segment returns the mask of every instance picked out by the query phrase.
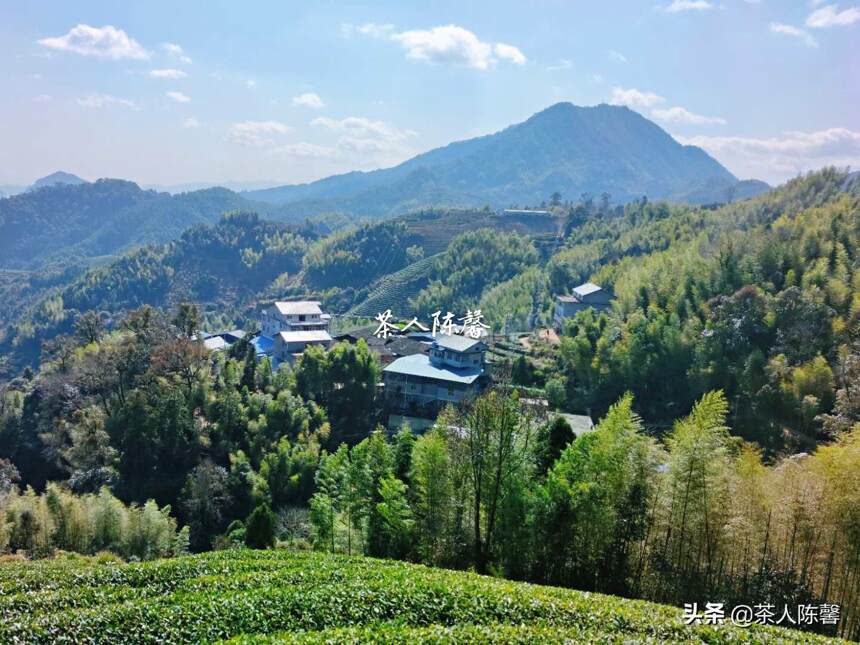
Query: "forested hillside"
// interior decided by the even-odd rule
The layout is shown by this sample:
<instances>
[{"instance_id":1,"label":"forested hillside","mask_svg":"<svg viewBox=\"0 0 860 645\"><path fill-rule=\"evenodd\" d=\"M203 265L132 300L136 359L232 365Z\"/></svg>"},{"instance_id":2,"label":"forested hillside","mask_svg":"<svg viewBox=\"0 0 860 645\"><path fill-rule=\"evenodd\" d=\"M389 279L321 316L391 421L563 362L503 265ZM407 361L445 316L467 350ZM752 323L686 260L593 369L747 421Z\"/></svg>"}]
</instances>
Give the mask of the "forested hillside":
<instances>
[{"instance_id":1,"label":"forested hillside","mask_svg":"<svg viewBox=\"0 0 860 645\"><path fill-rule=\"evenodd\" d=\"M215 188L174 195L141 189L134 183L115 179L102 179L92 183L48 185L0 201L0 268L10 269L33 268L49 264L91 260L100 256L116 254L130 247L173 240L189 227L203 223L215 223L223 212L253 207L248 200L227 189ZM256 205L256 209L266 209L265 205Z\"/></svg>"},{"instance_id":2,"label":"forested hillside","mask_svg":"<svg viewBox=\"0 0 860 645\"><path fill-rule=\"evenodd\" d=\"M232 325L242 317L242 308L280 276L285 279L300 271L308 242L294 230L284 225L260 220L256 214L233 213L225 216L214 226L203 225L189 229L176 241L165 245L144 247L106 265L93 269L64 281L60 278L33 285L40 298L22 310L15 308L16 301L0 305L0 310L11 313L8 326L0 336L0 356L5 355L13 370L38 358L40 350L51 349L43 344L60 334L70 332L77 316L87 311L96 311L109 328L126 311L144 304L168 308L186 300L204 303L209 323ZM11 275L3 291L12 295L19 286Z\"/></svg>"}]
</instances>

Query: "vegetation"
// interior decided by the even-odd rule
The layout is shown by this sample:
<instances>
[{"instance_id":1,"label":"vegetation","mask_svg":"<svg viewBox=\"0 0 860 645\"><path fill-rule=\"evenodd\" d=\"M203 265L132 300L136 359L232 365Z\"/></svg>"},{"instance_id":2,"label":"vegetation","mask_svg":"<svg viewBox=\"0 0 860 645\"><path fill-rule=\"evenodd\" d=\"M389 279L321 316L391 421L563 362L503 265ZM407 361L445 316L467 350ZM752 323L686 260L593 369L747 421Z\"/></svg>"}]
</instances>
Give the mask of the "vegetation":
<instances>
[{"instance_id":1,"label":"vegetation","mask_svg":"<svg viewBox=\"0 0 860 645\"><path fill-rule=\"evenodd\" d=\"M46 339L38 372L26 370L0 388L0 549L31 559L71 550L92 555L102 549L137 558L285 542L331 552L385 557L667 603L834 603L843 607L838 635L860 637L860 497L860 227L860 195L837 170L823 170L751 201L708 209L636 201L622 208L586 195L576 205L550 199L566 219L559 237L536 246L534 237L482 228L458 235L441 254L426 259L402 222L361 228L320 240L248 214L227 215L217 226L191 229L175 244L147 248L74 278L69 287L59 278L0 341L17 353ZM294 366L272 367L246 340L221 353L205 352L198 334L211 318L188 298L249 308L262 293L295 292L316 279L326 298L351 306L370 286L330 287L340 273L378 277L376 297L392 297L385 248L402 275L429 281L410 303L417 312L482 308L496 331L512 332L548 321L554 296L589 278L614 291L611 311L585 311L565 323L558 339L548 333L495 344L494 357L511 363L511 387L496 364L497 387L457 408L444 411L433 428L417 438L406 428L388 437L378 361L364 342L308 349ZM262 628L232 600L215 596L174 629L217 629L194 619L224 604L238 615L216 637L293 628L299 624L274 618ZM314 627L380 630L380 638L433 638L436 620L394 625L314 623ZM553 410L588 411L600 424L580 437L533 399L545 396ZM168 611L116 605L116 621ZM266 586L264 606L293 591ZM105 533L106 507L117 529ZM245 583L224 582L233 592Z\"/></svg>"},{"instance_id":2,"label":"vegetation","mask_svg":"<svg viewBox=\"0 0 860 645\"><path fill-rule=\"evenodd\" d=\"M677 608L547 587L543 587L389 561L322 554L269 551L228 550L198 556L128 565L74 558L31 564L10 563L0 567L0 639L5 642L52 643L62 639L106 643L162 643L215 642L233 638L232 643L425 642L489 642L638 641L723 643L780 641L788 643L828 642L823 638L771 627L753 626L747 629L728 626L684 625Z\"/></svg>"},{"instance_id":3,"label":"vegetation","mask_svg":"<svg viewBox=\"0 0 860 645\"><path fill-rule=\"evenodd\" d=\"M47 187L0 200L0 268L32 268L52 263L94 259L146 244L168 242L179 237L185 229L201 224L215 224L222 213L229 211L265 208L263 204L255 204L226 189L216 188L175 195L140 189L134 182L112 179L101 179L93 183L67 184Z\"/></svg>"}]
</instances>

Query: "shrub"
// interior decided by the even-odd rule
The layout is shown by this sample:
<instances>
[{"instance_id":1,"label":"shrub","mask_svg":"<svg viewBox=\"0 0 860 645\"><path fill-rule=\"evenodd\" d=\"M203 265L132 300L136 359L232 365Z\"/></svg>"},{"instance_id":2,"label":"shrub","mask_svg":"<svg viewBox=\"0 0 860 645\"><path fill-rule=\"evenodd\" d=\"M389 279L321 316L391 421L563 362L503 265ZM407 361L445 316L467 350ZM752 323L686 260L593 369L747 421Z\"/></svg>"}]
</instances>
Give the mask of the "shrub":
<instances>
[{"instance_id":1,"label":"shrub","mask_svg":"<svg viewBox=\"0 0 860 645\"><path fill-rule=\"evenodd\" d=\"M274 546L275 540L275 526L277 519L267 504L261 504L254 509L246 522L245 537L245 543L249 548L260 549L265 549Z\"/></svg>"}]
</instances>

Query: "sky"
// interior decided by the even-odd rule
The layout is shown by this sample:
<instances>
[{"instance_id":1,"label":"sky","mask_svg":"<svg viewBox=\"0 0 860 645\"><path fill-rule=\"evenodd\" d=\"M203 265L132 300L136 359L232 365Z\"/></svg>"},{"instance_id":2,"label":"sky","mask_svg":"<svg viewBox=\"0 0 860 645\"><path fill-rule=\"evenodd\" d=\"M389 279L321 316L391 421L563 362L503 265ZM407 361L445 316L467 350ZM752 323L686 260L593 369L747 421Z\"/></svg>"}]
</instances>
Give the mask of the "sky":
<instances>
[{"instance_id":1,"label":"sky","mask_svg":"<svg viewBox=\"0 0 860 645\"><path fill-rule=\"evenodd\" d=\"M88 178L121 177L146 185L224 184L236 187L306 182L337 173L391 166L418 153L458 140L495 132L561 100L581 105L625 104L653 120L681 142L701 146L741 178L759 178L774 184L828 164L860 166L860 2L769 0L539 0L326 2L224 2L212 1L160 2L0 0L0 184L23 184L60 169Z\"/></svg>"}]
</instances>

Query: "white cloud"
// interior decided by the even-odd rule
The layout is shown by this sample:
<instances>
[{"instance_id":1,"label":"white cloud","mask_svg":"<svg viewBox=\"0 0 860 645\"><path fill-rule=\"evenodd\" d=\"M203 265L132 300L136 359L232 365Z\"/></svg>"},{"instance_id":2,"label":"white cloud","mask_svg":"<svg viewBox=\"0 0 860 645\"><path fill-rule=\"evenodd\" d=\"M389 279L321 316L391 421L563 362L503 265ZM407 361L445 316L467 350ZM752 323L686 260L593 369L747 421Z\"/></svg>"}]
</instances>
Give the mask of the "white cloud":
<instances>
[{"instance_id":1,"label":"white cloud","mask_svg":"<svg viewBox=\"0 0 860 645\"><path fill-rule=\"evenodd\" d=\"M309 92L293 97L292 102L293 105L306 107L314 109L320 109L325 107L325 103L317 93Z\"/></svg>"},{"instance_id":2,"label":"white cloud","mask_svg":"<svg viewBox=\"0 0 860 645\"><path fill-rule=\"evenodd\" d=\"M620 52L613 50L611 50L606 53L610 59L616 62L624 63L629 62L625 55Z\"/></svg>"},{"instance_id":3,"label":"white cloud","mask_svg":"<svg viewBox=\"0 0 860 645\"><path fill-rule=\"evenodd\" d=\"M347 136L344 136L338 139L338 145L343 149L353 152L363 154L382 152L390 149L390 145L386 142L373 139Z\"/></svg>"},{"instance_id":4,"label":"white cloud","mask_svg":"<svg viewBox=\"0 0 860 645\"><path fill-rule=\"evenodd\" d=\"M490 43L482 41L471 31L453 24L434 28L427 30L412 30L392 34L391 38L405 49L409 58L431 62L456 64L483 71L488 70L501 59L520 65L526 62L526 56L515 46L504 43Z\"/></svg>"},{"instance_id":5,"label":"white cloud","mask_svg":"<svg viewBox=\"0 0 860 645\"><path fill-rule=\"evenodd\" d=\"M130 100L116 97L106 94L91 94L87 96L77 99L77 103L81 106L89 108L103 108L115 106L132 108L136 107L135 103Z\"/></svg>"},{"instance_id":6,"label":"white cloud","mask_svg":"<svg viewBox=\"0 0 860 645\"><path fill-rule=\"evenodd\" d=\"M779 23L770 23L770 32L786 35L793 37L802 39L807 46L813 48L818 46L818 44L814 37L813 37L805 31L796 27L790 25Z\"/></svg>"},{"instance_id":7,"label":"white cloud","mask_svg":"<svg viewBox=\"0 0 860 645\"><path fill-rule=\"evenodd\" d=\"M181 46L175 43L163 43L162 48L169 54L175 58L180 62L184 64L192 64L192 59L188 56L186 54Z\"/></svg>"},{"instance_id":8,"label":"white cloud","mask_svg":"<svg viewBox=\"0 0 860 645\"><path fill-rule=\"evenodd\" d=\"M325 159L329 159L338 157L339 153L337 149L333 147L303 142L284 145L274 148L271 152L295 157Z\"/></svg>"},{"instance_id":9,"label":"white cloud","mask_svg":"<svg viewBox=\"0 0 860 645\"><path fill-rule=\"evenodd\" d=\"M837 26L848 26L856 22L860 21L860 7L851 7L839 12L837 4L830 4L817 9L808 16L806 22L807 26L813 28L827 28Z\"/></svg>"},{"instance_id":10,"label":"white cloud","mask_svg":"<svg viewBox=\"0 0 860 645\"><path fill-rule=\"evenodd\" d=\"M183 121L182 126L188 129L194 129L199 128L201 124L199 120L194 117L189 117Z\"/></svg>"},{"instance_id":11,"label":"white cloud","mask_svg":"<svg viewBox=\"0 0 860 645\"><path fill-rule=\"evenodd\" d=\"M547 69L549 71L559 71L566 70L572 68L573 64L572 60L566 59L561 59L556 64L548 66Z\"/></svg>"},{"instance_id":12,"label":"white cloud","mask_svg":"<svg viewBox=\"0 0 860 645\"><path fill-rule=\"evenodd\" d=\"M703 125L726 125L726 120L720 117L712 117L704 116L693 113L682 107L677 106L669 108L652 110L652 115L656 118L664 121L688 124Z\"/></svg>"},{"instance_id":13,"label":"white cloud","mask_svg":"<svg viewBox=\"0 0 860 645\"><path fill-rule=\"evenodd\" d=\"M37 103L42 103L49 102L54 98L50 95L46 94L40 94L36 96L32 98L32 100Z\"/></svg>"},{"instance_id":14,"label":"white cloud","mask_svg":"<svg viewBox=\"0 0 860 645\"><path fill-rule=\"evenodd\" d=\"M255 88L257 84L255 80L253 79L249 79L245 81L245 86L251 89Z\"/></svg>"},{"instance_id":15,"label":"white cloud","mask_svg":"<svg viewBox=\"0 0 860 645\"><path fill-rule=\"evenodd\" d=\"M241 145L260 146L273 145L275 141L274 137L285 135L291 131L290 127L283 123L275 121L246 121L233 124L230 130L230 140Z\"/></svg>"},{"instance_id":16,"label":"white cloud","mask_svg":"<svg viewBox=\"0 0 860 645\"><path fill-rule=\"evenodd\" d=\"M598 83L602 83L604 79L603 78L601 74L593 74L591 78L592 82Z\"/></svg>"},{"instance_id":17,"label":"white cloud","mask_svg":"<svg viewBox=\"0 0 860 645\"><path fill-rule=\"evenodd\" d=\"M710 2L705 0L674 0L670 4L664 7L664 11L671 13L677 13L687 11L696 10L700 11L713 9L714 5Z\"/></svg>"},{"instance_id":18,"label":"white cloud","mask_svg":"<svg viewBox=\"0 0 860 645\"><path fill-rule=\"evenodd\" d=\"M860 168L860 132L842 128L832 128L809 132L791 131L771 138L697 136L689 138L675 137L683 143L700 146L722 162L737 175L746 178L760 178L774 183L778 183L804 172L830 166Z\"/></svg>"},{"instance_id":19,"label":"white cloud","mask_svg":"<svg viewBox=\"0 0 860 645\"><path fill-rule=\"evenodd\" d=\"M370 137L387 141L400 141L416 135L415 131L403 130L383 121L376 121L363 117L350 116L340 120L327 117L317 117L311 121L311 125L345 133L350 136L364 138Z\"/></svg>"},{"instance_id":20,"label":"white cloud","mask_svg":"<svg viewBox=\"0 0 860 645\"><path fill-rule=\"evenodd\" d=\"M643 91L633 88L628 89L617 87L612 89L612 96L609 104L627 106L644 112L649 110L652 117L665 121L688 124L701 125L726 124L725 120L719 117L711 117L699 115L679 106L664 108L656 107L666 102L665 98L653 92Z\"/></svg>"},{"instance_id":21,"label":"white cloud","mask_svg":"<svg viewBox=\"0 0 860 645\"><path fill-rule=\"evenodd\" d=\"M187 75L184 71L176 69L154 69L149 72L149 76L153 78L168 79L178 79L187 77Z\"/></svg>"},{"instance_id":22,"label":"white cloud","mask_svg":"<svg viewBox=\"0 0 860 645\"><path fill-rule=\"evenodd\" d=\"M87 56L94 56L116 60L123 59L132 59L141 60L148 59L151 55L141 45L122 30L110 25L98 28L83 24L78 24L65 35L41 39L36 41L41 45L57 51L71 52Z\"/></svg>"},{"instance_id":23,"label":"white cloud","mask_svg":"<svg viewBox=\"0 0 860 645\"><path fill-rule=\"evenodd\" d=\"M344 23L340 26L342 35L347 38L356 33L375 38L382 38L388 36L394 29L394 24L383 24L367 23L360 25L356 25L348 23Z\"/></svg>"},{"instance_id":24,"label":"white cloud","mask_svg":"<svg viewBox=\"0 0 860 645\"><path fill-rule=\"evenodd\" d=\"M191 100L191 98L183 93L178 91L166 91L166 96L172 100L179 103L189 103Z\"/></svg>"},{"instance_id":25,"label":"white cloud","mask_svg":"<svg viewBox=\"0 0 860 645\"><path fill-rule=\"evenodd\" d=\"M634 88L628 89L617 87L612 90L612 96L610 103L614 105L624 105L633 108L645 109L653 107L664 102L664 98L652 92L644 92Z\"/></svg>"},{"instance_id":26,"label":"white cloud","mask_svg":"<svg viewBox=\"0 0 860 645\"><path fill-rule=\"evenodd\" d=\"M493 48L495 54L499 59L508 61L518 65L524 65L526 62L526 57L517 47L503 43L496 43Z\"/></svg>"}]
</instances>

